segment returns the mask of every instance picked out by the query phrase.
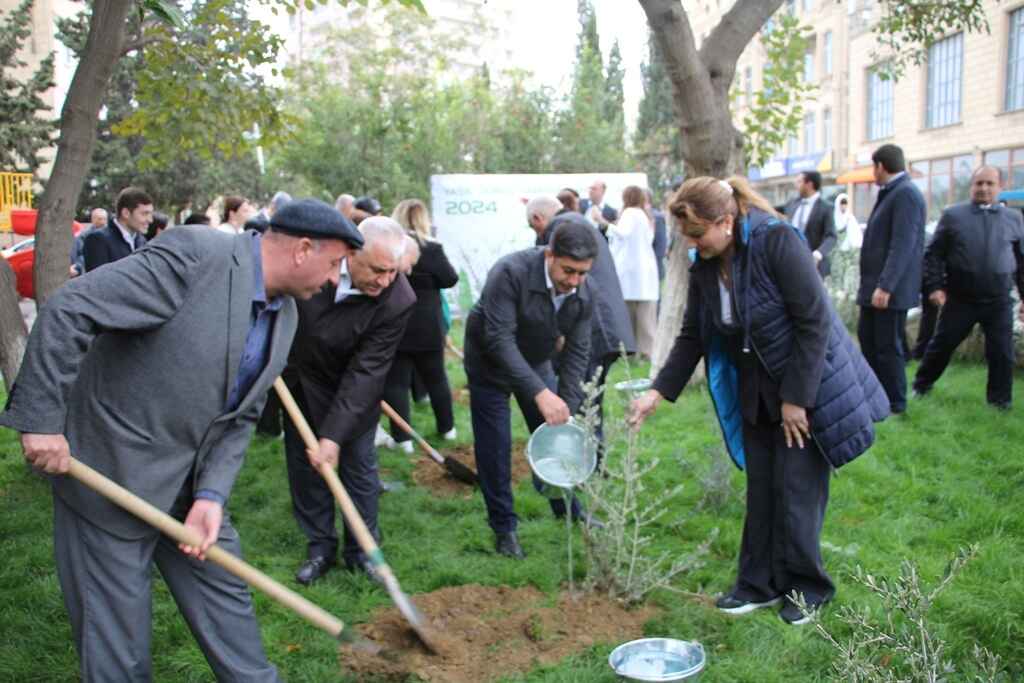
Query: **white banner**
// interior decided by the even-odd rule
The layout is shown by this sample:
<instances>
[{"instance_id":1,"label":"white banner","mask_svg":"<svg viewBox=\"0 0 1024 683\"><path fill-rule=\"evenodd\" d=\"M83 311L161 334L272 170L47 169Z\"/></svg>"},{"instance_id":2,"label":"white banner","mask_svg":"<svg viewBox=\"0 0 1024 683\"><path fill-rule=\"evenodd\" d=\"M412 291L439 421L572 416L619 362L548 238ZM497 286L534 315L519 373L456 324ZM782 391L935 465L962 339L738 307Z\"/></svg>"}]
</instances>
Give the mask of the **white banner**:
<instances>
[{"instance_id":1,"label":"white banner","mask_svg":"<svg viewBox=\"0 0 1024 683\"><path fill-rule=\"evenodd\" d=\"M542 194L555 195L563 188L573 188L586 200L590 184L597 180L607 183L606 204L620 209L623 189L630 185L647 186L646 174L640 173L587 173L583 174L456 174L431 176L432 217L437 228L437 237L443 243L447 257L469 286L475 302L486 280L487 272L498 259L511 252L533 246L536 236L526 223L525 201Z\"/></svg>"}]
</instances>

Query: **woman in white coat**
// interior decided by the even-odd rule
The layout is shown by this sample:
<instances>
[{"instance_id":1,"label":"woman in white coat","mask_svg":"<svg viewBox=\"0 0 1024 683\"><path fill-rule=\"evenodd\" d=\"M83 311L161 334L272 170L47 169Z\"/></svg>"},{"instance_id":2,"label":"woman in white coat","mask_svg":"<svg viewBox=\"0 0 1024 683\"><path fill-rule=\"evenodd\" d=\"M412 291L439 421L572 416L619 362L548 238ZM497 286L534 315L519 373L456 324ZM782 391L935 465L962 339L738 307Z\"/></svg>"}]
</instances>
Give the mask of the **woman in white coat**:
<instances>
[{"instance_id":1,"label":"woman in white coat","mask_svg":"<svg viewBox=\"0 0 1024 683\"><path fill-rule=\"evenodd\" d=\"M627 186L623 193L623 209L616 224L608 226L610 248L637 342L637 352L648 358L652 356L657 320L657 303L659 296L659 282L656 258L653 247L654 229L651 219L645 209L646 199L644 191L639 186Z\"/></svg>"}]
</instances>

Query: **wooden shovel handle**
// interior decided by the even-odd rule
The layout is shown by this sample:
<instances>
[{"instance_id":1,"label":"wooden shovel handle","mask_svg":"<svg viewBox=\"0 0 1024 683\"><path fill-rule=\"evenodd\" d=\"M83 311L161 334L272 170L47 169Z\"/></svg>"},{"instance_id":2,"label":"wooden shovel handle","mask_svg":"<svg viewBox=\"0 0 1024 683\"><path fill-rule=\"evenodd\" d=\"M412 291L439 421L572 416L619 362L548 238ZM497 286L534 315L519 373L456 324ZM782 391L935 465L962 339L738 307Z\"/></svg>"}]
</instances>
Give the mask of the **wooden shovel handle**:
<instances>
[{"instance_id":1,"label":"wooden shovel handle","mask_svg":"<svg viewBox=\"0 0 1024 683\"><path fill-rule=\"evenodd\" d=\"M333 467L325 463L317 469L325 480L337 501L348 524L362 550L374 561L378 560L380 552L376 542L341 482ZM278 376L273 385L285 409L298 430L307 448L315 451L318 447L318 441L284 381Z\"/></svg>"},{"instance_id":2,"label":"wooden shovel handle","mask_svg":"<svg viewBox=\"0 0 1024 683\"><path fill-rule=\"evenodd\" d=\"M420 435L385 401L381 400L380 404L383 412L403 430L408 434L439 464L444 464L445 458L438 452Z\"/></svg>"},{"instance_id":3,"label":"wooden shovel handle","mask_svg":"<svg viewBox=\"0 0 1024 683\"><path fill-rule=\"evenodd\" d=\"M338 638L345 629L344 623L324 610L217 545L212 545L206 552L206 558L264 593L282 605L292 610L317 627ZM69 473L75 479L151 525L174 540L187 545L199 546L203 543L201 535L78 460L71 458Z\"/></svg>"}]
</instances>

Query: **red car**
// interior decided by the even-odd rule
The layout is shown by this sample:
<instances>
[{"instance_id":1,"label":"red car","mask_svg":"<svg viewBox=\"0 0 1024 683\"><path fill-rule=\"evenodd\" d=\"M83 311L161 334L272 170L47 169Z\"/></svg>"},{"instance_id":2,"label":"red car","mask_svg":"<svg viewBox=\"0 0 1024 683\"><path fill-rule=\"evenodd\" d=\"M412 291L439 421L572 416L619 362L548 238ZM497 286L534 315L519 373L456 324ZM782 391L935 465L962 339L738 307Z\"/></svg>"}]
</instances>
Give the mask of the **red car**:
<instances>
[{"instance_id":1,"label":"red car","mask_svg":"<svg viewBox=\"0 0 1024 683\"><path fill-rule=\"evenodd\" d=\"M0 252L14 271L16 278L16 288L19 295L24 298L34 298L33 270L34 262L34 246L35 238L33 237L17 243L11 247ZM73 221L72 228L73 235L77 235L84 226L80 223Z\"/></svg>"}]
</instances>

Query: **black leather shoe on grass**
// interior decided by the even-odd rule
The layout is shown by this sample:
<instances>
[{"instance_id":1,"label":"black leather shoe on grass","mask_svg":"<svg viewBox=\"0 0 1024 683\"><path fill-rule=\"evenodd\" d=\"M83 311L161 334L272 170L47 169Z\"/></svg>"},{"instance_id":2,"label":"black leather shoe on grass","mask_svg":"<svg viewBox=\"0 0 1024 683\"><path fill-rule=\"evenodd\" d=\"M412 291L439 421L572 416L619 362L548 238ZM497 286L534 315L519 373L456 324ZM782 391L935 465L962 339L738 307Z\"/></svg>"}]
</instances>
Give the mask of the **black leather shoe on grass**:
<instances>
[{"instance_id":1,"label":"black leather shoe on grass","mask_svg":"<svg viewBox=\"0 0 1024 683\"><path fill-rule=\"evenodd\" d=\"M515 532L510 532L506 533L497 533L495 546L497 553L516 559L524 559L526 555L519 542Z\"/></svg>"},{"instance_id":2,"label":"black leather shoe on grass","mask_svg":"<svg viewBox=\"0 0 1024 683\"><path fill-rule=\"evenodd\" d=\"M309 559L301 565L295 576L297 582L305 586L309 585L320 578L336 565L336 560L325 556L318 556Z\"/></svg>"},{"instance_id":3,"label":"black leather shoe on grass","mask_svg":"<svg viewBox=\"0 0 1024 683\"><path fill-rule=\"evenodd\" d=\"M776 606L782 601L782 597L778 596L767 601L759 602L737 598L734 593L730 593L721 597L716 601L715 605L718 610L724 613L735 615L740 615L749 613L758 609Z\"/></svg>"},{"instance_id":4,"label":"black leather shoe on grass","mask_svg":"<svg viewBox=\"0 0 1024 683\"><path fill-rule=\"evenodd\" d=\"M783 607L779 613L780 618L786 623L790 625L797 626L804 625L811 622L811 617L804 614L793 601L787 598ZM828 600L816 602L808 602L805 606L808 611L812 614L817 613Z\"/></svg>"}]
</instances>

